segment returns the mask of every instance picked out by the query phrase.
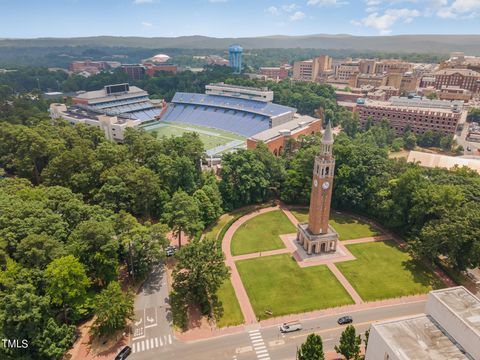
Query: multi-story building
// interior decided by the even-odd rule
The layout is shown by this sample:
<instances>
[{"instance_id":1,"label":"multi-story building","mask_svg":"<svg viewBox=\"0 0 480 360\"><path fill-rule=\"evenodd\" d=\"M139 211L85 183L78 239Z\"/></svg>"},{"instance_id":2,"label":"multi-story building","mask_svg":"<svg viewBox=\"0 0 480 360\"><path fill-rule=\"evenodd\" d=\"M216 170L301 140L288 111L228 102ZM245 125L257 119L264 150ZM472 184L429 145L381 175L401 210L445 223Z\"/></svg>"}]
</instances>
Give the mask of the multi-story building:
<instances>
[{"instance_id":1,"label":"multi-story building","mask_svg":"<svg viewBox=\"0 0 480 360\"><path fill-rule=\"evenodd\" d=\"M348 61L350 62L345 62L338 66L335 71L335 75L336 79L340 80L344 80L347 81L353 78L360 73L360 66L359 62L355 61Z\"/></svg>"},{"instance_id":2,"label":"multi-story building","mask_svg":"<svg viewBox=\"0 0 480 360\"><path fill-rule=\"evenodd\" d=\"M97 61L85 60L83 61L74 61L69 65L69 70L75 73L80 73L85 72L91 75L97 74L99 72L103 70L107 70L118 67L121 65L119 62L113 61Z\"/></svg>"},{"instance_id":3,"label":"multi-story building","mask_svg":"<svg viewBox=\"0 0 480 360\"><path fill-rule=\"evenodd\" d=\"M388 78L386 75L382 74L374 74L362 73L356 76L356 83L355 87L359 88L366 85L372 85L373 87L377 87L387 85Z\"/></svg>"},{"instance_id":4,"label":"multi-story building","mask_svg":"<svg viewBox=\"0 0 480 360\"><path fill-rule=\"evenodd\" d=\"M139 64L122 64L121 68L122 68L124 72L128 75L131 80L138 80L145 76L146 72L146 70L144 66Z\"/></svg>"},{"instance_id":5,"label":"multi-story building","mask_svg":"<svg viewBox=\"0 0 480 360\"><path fill-rule=\"evenodd\" d=\"M402 134L407 126L417 134L422 134L427 130L434 130L439 131L445 134L454 134L458 123L464 121L467 115L467 111L461 101L454 101L432 100L416 98L411 99L407 98L394 96L387 101L365 100L364 104L357 104L357 109L361 125L365 126L370 119L375 123L379 123L384 119L389 120L391 126L398 134Z\"/></svg>"},{"instance_id":6,"label":"multi-story building","mask_svg":"<svg viewBox=\"0 0 480 360\"><path fill-rule=\"evenodd\" d=\"M288 71L285 66L281 65L283 66L277 67L260 67L259 72L259 74L265 76L267 79L280 80L284 79L288 77Z\"/></svg>"},{"instance_id":7,"label":"multi-story building","mask_svg":"<svg viewBox=\"0 0 480 360\"><path fill-rule=\"evenodd\" d=\"M322 120L320 119L311 117L307 115L298 115L296 114L293 120L279 125L263 131L252 136L247 139L247 149L254 149L260 141L261 142L265 143L270 151L276 156L281 155L288 145L291 139L297 140L300 136L313 134L321 131L322 127Z\"/></svg>"},{"instance_id":8,"label":"multi-story building","mask_svg":"<svg viewBox=\"0 0 480 360\"><path fill-rule=\"evenodd\" d=\"M451 360L480 360L480 300L463 287L454 287L445 289L433 291L429 293L424 314L393 320L380 321L371 325L365 360L416 360L420 359Z\"/></svg>"},{"instance_id":9,"label":"multi-story building","mask_svg":"<svg viewBox=\"0 0 480 360\"><path fill-rule=\"evenodd\" d=\"M301 81L309 81L313 82L323 78L325 73L331 73L332 69L332 58L326 55L322 55L312 59L300 61L295 62L293 68L293 79Z\"/></svg>"},{"instance_id":10,"label":"multi-story building","mask_svg":"<svg viewBox=\"0 0 480 360\"><path fill-rule=\"evenodd\" d=\"M421 87L425 87L432 86L440 90L444 86L457 86L462 89L470 91L473 93L480 93L480 73L472 70L466 69L443 69L437 71L430 75L423 77L421 83Z\"/></svg>"},{"instance_id":11,"label":"multi-story building","mask_svg":"<svg viewBox=\"0 0 480 360\"><path fill-rule=\"evenodd\" d=\"M131 119L137 119L143 122L154 120L160 117L162 111L166 110L166 105L163 101L157 100L150 100L147 92L135 86L129 86L129 84L118 84L114 85L108 85L100 90L86 92L82 92L72 98L73 105L77 107L92 113L101 114L112 116L120 116L127 117Z\"/></svg>"},{"instance_id":12,"label":"multi-story building","mask_svg":"<svg viewBox=\"0 0 480 360\"><path fill-rule=\"evenodd\" d=\"M377 74L381 74L385 73L389 74L394 73L399 73L403 74L403 73L411 71L413 69L413 65L410 63L404 61L398 60L382 60L375 63L375 73Z\"/></svg>"},{"instance_id":13,"label":"multi-story building","mask_svg":"<svg viewBox=\"0 0 480 360\"><path fill-rule=\"evenodd\" d=\"M113 141L123 142L126 129L136 127L140 125L142 121L119 116L100 115L78 108L68 108L65 104L57 103L52 103L49 108L51 119L63 119L72 125L81 124L87 126L91 126L99 128L103 131L107 139Z\"/></svg>"},{"instance_id":14,"label":"multi-story building","mask_svg":"<svg viewBox=\"0 0 480 360\"><path fill-rule=\"evenodd\" d=\"M309 59L311 60L307 60L299 61L295 62L293 68L293 78L294 80L303 81L314 81L316 74L316 70L315 68L313 59Z\"/></svg>"}]
</instances>

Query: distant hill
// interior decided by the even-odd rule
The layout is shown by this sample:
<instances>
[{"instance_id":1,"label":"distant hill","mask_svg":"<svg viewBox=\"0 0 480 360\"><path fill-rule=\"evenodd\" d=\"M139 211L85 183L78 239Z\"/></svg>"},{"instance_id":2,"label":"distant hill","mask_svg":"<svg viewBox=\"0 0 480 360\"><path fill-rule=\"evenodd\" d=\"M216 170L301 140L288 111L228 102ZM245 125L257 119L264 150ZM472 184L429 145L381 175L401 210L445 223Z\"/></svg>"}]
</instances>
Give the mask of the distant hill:
<instances>
[{"instance_id":1,"label":"distant hill","mask_svg":"<svg viewBox=\"0 0 480 360\"><path fill-rule=\"evenodd\" d=\"M36 47L89 46L120 47L132 47L156 49L161 48L223 49L234 43L238 43L247 49L283 48L347 49L357 51L398 52L407 52L444 54L454 51L463 51L468 54L475 55L480 55L480 35L409 35L387 36L375 36L329 35L321 34L317 35L293 36L280 35L260 37L236 38L217 38L202 36L160 37L147 38L143 37L125 37L107 36L72 38L5 39L0 39L0 47L21 47L25 48Z\"/></svg>"}]
</instances>

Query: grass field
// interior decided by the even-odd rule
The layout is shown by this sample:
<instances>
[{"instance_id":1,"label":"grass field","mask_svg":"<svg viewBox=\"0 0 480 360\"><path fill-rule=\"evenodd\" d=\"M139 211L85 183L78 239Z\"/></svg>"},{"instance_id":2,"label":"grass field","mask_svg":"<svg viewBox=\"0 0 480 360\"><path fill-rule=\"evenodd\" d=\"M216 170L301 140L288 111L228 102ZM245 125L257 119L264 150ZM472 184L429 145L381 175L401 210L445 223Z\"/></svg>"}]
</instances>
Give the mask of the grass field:
<instances>
[{"instance_id":1,"label":"grass field","mask_svg":"<svg viewBox=\"0 0 480 360\"><path fill-rule=\"evenodd\" d=\"M330 271L325 265L304 268L300 268L290 255L283 254L272 256L256 258L235 262L256 315L262 319L269 317L264 310L271 310L274 316L278 316L344 305L353 303L352 299Z\"/></svg>"},{"instance_id":2,"label":"grass field","mask_svg":"<svg viewBox=\"0 0 480 360\"><path fill-rule=\"evenodd\" d=\"M215 129L194 125L179 123L172 123L162 122L160 123L149 124L142 127L148 132L155 132L158 138L165 136L169 137L172 136L180 136L186 132L197 132L206 150L208 150L218 146L223 145L235 140L245 140L245 138L237 134L217 129Z\"/></svg>"},{"instance_id":3,"label":"grass field","mask_svg":"<svg viewBox=\"0 0 480 360\"><path fill-rule=\"evenodd\" d=\"M219 299L222 303L224 312L222 317L217 321L217 326L220 327L233 326L237 325L242 324L244 320L242 312L237 299L232 285L230 279L227 279L222 285L219 290L217 294Z\"/></svg>"},{"instance_id":4,"label":"grass field","mask_svg":"<svg viewBox=\"0 0 480 360\"><path fill-rule=\"evenodd\" d=\"M364 301L368 301L417 294L426 293L430 290L443 287L443 284L439 278L429 270L422 265L412 260L411 256L407 253L398 248L394 242L387 241L385 242L377 242L349 245L347 247L357 259L349 261L336 263L336 265L360 295Z\"/></svg>"},{"instance_id":5,"label":"grass field","mask_svg":"<svg viewBox=\"0 0 480 360\"><path fill-rule=\"evenodd\" d=\"M233 256L277 249L285 247L279 235L297 232L294 225L290 222L286 215L280 210L275 210L254 217L240 226L234 234L231 245L231 251Z\"/></svg>"},{"instance_id":6,"label":"grass field","mask_svg":"<svg viewBox=\"0 0 480 360\"><path fill-rule=\"evenodd\" d=\"M344 214L339 214L331 211L330 225L337 231L340 240L347 240L375 236L381 234L381 232L373 226L360 220L356 219ZM304 208L291 209L291 211L300 222L308 222L308 209Z\"/></svg>"}]
</instances>

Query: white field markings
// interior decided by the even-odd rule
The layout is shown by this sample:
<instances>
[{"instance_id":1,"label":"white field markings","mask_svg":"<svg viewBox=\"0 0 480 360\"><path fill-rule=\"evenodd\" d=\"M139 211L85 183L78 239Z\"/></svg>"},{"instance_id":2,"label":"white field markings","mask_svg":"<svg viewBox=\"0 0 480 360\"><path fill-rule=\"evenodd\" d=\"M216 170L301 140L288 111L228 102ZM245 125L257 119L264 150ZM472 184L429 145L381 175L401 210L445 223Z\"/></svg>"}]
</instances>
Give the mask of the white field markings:
<instances>
[{"instance_id":1,"label":"white field markings","mask_svg":"<svg viewBox=\"0 0 480 360\"><path fill-rule=\"evenodd\" d=\"M136 353L155 349L170 345L173 343L172 336L169 334L168 336L166 335L132 342L132 353Z\"/></svg>"},{"instance_id":2,"label":"white field markings","mask_svg":"<svg viewBox=\"0 0 480 360\"><path fill-rule=\"evenodd\" d=\"M262 360L270 360L270 358L267 347L264 342L263 338L260 331L258 330L251 330L253 331L249 331L249 334L252 345L257 357L257 359Z\"/></svg>"}]
</instances>

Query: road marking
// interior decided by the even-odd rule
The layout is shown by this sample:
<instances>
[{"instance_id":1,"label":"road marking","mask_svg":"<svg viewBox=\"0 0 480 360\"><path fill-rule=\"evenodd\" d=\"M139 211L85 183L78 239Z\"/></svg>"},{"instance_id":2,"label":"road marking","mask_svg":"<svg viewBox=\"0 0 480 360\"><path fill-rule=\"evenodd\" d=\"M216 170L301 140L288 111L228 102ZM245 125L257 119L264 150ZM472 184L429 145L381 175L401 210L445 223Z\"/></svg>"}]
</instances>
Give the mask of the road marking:
<instances>
[{"instance_id":1,"label":"road marking","mask_svg":"<svg viewBox=\"0 0 480 360\"><path fill-rule=\"evenodd\" d=\"M132 353L135 353L136 351L136 343L132 343Z\"/></svg>"},{"instance_id":2,"label":"road marking","mask_svg":"<svg viewBox=\"0 0 480 360\"><path fill-rule=\"evenodd\" d=\"M284 345L285 343L285 341L283 340L273 340L275 341L271 341L268 343L270 347ZM324 339L323 341L325 341Z\"/></svg>"},{"instance_id":3,"label":"road marking","mask_svg":"<svg viewBox=\"0 0 480 360\"><path fill-rule=\"evenodd\" d=\"M143 352L145 349L144 339L143 341L142 339L141 344L141 351Z\"/></svg>"},{"instance_id":4,"label":"road marking","mask_svg":"<svg viewBox=\"0 0 480 360\"><path fill-rule=\"evenodd\" d=\"M251 330L253 331L249 331L249 334L250 340L252 344L257 357L257 359L265 360L270 359L269 355L268 350L264 342L263 337L260 331L258 330Z\"/></svg>"},{"instance_id":5,"label":"road marking","mask_svg":"<svg viewBox=\"0 0 480 360\"><path fill-rule=\"evenodd\" d=\"M172 344L172 338L170 334L168 335L169 343L170 344Z\"/></svg>"},{"instance_id":6,"label":"road marking","mask_svg":"<svg viewBox=\"0 0 480 360\"><path fill-rule=\"evenodd\" d=\"M155 343L155 348L158 348L159 346L158 337L155 337L154 341Z\"/></svg>"},{"instance_id":7,"label":"road marking","mask_svg":"<svg viewBox=\"0 0 480 360\"><path fill-rule=\"evenodd\" d=\"M160 346L163 346L163 343L161 337L159 337Z\"/></svg>"}]
</instances>

